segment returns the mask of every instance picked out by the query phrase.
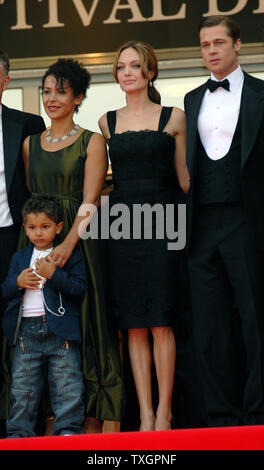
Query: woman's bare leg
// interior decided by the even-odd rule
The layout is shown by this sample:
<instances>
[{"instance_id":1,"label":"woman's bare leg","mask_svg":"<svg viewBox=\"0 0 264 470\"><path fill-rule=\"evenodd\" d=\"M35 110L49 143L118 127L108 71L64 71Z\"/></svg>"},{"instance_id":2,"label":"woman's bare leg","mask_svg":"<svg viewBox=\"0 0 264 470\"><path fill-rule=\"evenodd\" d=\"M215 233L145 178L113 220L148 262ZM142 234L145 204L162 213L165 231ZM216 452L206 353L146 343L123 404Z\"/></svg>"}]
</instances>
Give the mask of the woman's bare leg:
<instances>
[{"instance_id":1,"label":"woman's bare leg","mask_svg":"<svg viewBox=\"0 0 264 470\"><path fill-rule=\"evenodd\" d=\"M128 329L128 343L130 359L140 408L140 418L141 422L140 429L142 431L147 431L154 430L155 424L155 418L153 410L152 399L151 376L151 370L152 356L149 341L148 332L147 328Z\"/></svg>"},{"instance_id":2,"label":"woman's bare leg","mask_svg":"<svg viewBox=\"0 0 264 470\"><path fill-rule=\"evenodd\" d=\"M172 420L171 404L174 380L176 357L176 345L174 333L171 327L156 327L151 329L153 336L153 343L154 359L156 370L158 384L159 398L159 402L156 414L155 430L164 430L171 429L171 418Z\"/></svg>"},{"instance_id":3,"label":"woman's bare leg","mask_svg":"<svg viewBox=\"0 0 264 470\"><path fill-rule=\"evenodd\" d=\"M103 422L102 431L104 433L111 433L120 432L120 427L121 423L118 421L106 420Z\"/></svg>"}]
</instances>

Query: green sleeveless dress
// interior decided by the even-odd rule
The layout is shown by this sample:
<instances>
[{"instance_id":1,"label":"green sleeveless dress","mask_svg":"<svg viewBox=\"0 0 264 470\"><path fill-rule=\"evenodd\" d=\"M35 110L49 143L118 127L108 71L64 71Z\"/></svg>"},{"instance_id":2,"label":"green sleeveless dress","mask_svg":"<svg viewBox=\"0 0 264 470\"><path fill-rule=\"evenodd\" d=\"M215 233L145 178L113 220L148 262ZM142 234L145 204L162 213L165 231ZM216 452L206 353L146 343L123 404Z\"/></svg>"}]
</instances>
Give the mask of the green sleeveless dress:
<instances>
[{"instance_id":1,"label":"green sleeveless dress","mask_svg":"<svg viewBox=\"0 0 264 470\"><path fill-rule=\"evenodd\" d=\"M81 320L82 330L82 354L83 370L86 392L86 415L105 420L121 421L124 410L124 390L118 332L112 328L106 310L104 290L104 281L102 276L100 255L100 240L88 239L79 241L78 245L83 254L86 261L88 280L87 293L82 304ZM86 157L86 150L93 132L85 130L74 143L58 151L50 152L43 150L40 143L40 135L30 136L29 170L30 188L33 194L48 194L58 198L62 205L64 227L57 241L62 241L72 226L83 197L83 191L84 169ZM26 243L21 240L22 245Z\"/></svg>"}]
</instances>

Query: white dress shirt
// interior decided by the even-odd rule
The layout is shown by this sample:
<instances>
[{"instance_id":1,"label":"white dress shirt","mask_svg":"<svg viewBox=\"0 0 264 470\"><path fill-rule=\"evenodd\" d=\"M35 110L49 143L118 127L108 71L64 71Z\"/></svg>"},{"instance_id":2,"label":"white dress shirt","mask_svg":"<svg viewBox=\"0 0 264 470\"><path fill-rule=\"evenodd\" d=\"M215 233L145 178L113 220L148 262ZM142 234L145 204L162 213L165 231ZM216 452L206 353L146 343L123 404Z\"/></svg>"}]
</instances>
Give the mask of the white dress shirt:
<instances>
[{"instance_id":1,"label":"white dress shirt","mask_svg":"<svg viewBox=\"0 0 264 470\"><path fill-rule=\"evenodd\" d=\"M2 107L0 104L0 227L5 227L13 225L13 222L8 203L6 187L5 171L4 158L3 136L2 121Z\"/></svg>"},{"instance_id":2,"label":"white dress shirt","mask_svg":"<svg viewBox=\"0 0 264 470\"><path fill-rule=\"evenodd\" d=\"M244 75L239 65L238 68L226 77L230 83L230 91L220 87L212 93L207 89L203 98L198 118L198 129L201 141L207 154L210 159L215 160L223 158L229 151L237 124L240 110L241 97L244 79ZM210 78L217 81L212 73Z\"/></svg>"}]
</instances>

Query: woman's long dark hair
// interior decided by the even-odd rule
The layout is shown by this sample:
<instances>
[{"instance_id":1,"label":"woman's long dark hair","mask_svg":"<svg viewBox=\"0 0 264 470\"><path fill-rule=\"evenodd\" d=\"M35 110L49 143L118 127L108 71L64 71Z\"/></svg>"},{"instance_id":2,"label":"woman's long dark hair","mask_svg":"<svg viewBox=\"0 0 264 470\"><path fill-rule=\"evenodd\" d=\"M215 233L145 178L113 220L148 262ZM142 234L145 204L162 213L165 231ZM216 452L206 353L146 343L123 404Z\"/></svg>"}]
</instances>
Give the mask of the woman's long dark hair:
<instances>
[{"instance_id":1,"label":"woman's long dark hair","mask_svg":"<svg viewBox=\"0 0 264 470\"><path fill-rule=\"evenodd\" d=\"M120 55L125 49L132 48L136 50L139 55L140 59L141 69L144 77L147 78L149 70L150 72L151 70L154 74L148 85L148 95L150 100L155 103L160 104L161 102L161 98L160 94L154 86L154 82L158 75L158 63L157 58L152 47L148 43L140 41L132 40L122 45L117 51L113 66L113 75L118 83L117 72L117 66Z\"/></svg>"}]
</instances>

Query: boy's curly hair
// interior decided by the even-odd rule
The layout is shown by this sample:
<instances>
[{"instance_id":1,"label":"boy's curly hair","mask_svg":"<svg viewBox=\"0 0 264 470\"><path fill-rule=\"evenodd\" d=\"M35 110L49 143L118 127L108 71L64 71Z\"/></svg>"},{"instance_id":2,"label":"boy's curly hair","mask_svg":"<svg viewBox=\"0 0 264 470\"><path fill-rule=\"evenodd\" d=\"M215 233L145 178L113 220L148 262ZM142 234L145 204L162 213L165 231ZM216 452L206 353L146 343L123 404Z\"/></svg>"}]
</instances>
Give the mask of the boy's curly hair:
<instances>
[{"instance_id":1,"label":"boy's curly hair","mask_svg":"<svg viewBox=\"0 0 264 470\"><path fill-rule=\"evenodd\" d=\"M33 195L26 201L22 209L23 222L26 223L26 218L28 214L32 213L36 214L37 213L44 213L57 224L62 221L62 213L60 204L58 200L54 197L47 195Z\"/></svg>"}]
</instances>

